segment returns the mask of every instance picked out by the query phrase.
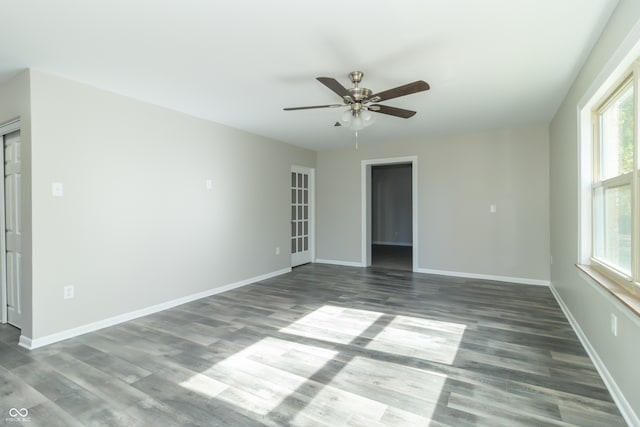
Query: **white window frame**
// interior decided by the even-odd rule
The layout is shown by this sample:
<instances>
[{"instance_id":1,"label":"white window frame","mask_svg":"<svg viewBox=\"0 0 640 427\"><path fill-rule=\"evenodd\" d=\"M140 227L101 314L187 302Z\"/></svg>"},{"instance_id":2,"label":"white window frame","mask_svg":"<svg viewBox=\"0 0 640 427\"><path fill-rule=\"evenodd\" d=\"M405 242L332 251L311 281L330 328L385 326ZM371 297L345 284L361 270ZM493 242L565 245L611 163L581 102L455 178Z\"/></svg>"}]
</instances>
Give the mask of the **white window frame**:
<instances>
[{"instance_id":1,"label":"white window frame","mask_svg":"<svg viewBox=\"0 0 640 427\"><path fill-rule=\"evenodd\" d=\"M640 62L636 61L623 74L615 83L605 86L606 91L595 103L591 110L592 146L591 165L592 169L590 203L591 215L589 263L596 270L634 294L640 295L640 196L640 174L638 160L640 149L638 126L640 121L640 114L638 102L638 90L640 90ZM631 270L630 274L620 270L606 261L595 256L596 250L596 240L595 236L598 230L596 223L598 216L596 212L596 192L601 189L613 188L621 185L629 185L631 189ZM600 143L601 139L600 118L601 114L630 87L633 87L634 105L634 146L632 171L606 179L600 181L601 155Z\"/></svg>"}]
</instances>

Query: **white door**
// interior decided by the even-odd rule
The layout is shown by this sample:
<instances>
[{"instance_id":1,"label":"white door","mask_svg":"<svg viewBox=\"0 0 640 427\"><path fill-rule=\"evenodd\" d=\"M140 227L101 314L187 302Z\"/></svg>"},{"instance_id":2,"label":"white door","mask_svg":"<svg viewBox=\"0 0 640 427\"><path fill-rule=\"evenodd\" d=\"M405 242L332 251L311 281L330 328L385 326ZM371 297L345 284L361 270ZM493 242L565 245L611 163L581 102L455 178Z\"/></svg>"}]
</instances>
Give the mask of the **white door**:
<instances>
[{"instance_id":1,"label":"white door","mask_svg":"<svg viewBox=\"0 0 640 427\"><path fill-rule=\"evenodd\" d=\"M296 166L292 166L291 173L291 243L292 267L311 262L312 261L313 239L313 169Z\"/></svg>"},{"instance_id":2,"label":"white door","mask_svg":"<svg viewBox=\"0 0 640 427\"><path fill-rule=\"evenodd\" d=\"M20 130L4 136L4 158L5 226L5 243L6 251L5 266L7 298L7 322L17 327L21 327L21 308L20 304L21 278L21 225L20 221L21 191L20 156Z\"/></svg>"}]
</instances>

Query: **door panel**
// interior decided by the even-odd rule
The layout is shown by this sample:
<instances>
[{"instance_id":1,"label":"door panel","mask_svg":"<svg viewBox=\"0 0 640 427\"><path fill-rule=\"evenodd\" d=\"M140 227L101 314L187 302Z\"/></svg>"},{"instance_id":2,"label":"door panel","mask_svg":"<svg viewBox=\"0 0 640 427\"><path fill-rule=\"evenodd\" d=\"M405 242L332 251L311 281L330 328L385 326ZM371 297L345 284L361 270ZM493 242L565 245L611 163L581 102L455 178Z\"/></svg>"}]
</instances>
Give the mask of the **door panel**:
<instances>
[{"instance_id":1,"label":"door panel","mask_svg":"<svg viewBox=\"0 0 640 427\"><path fill-rule=\"evenodd\" d=\"M4 150L5 220L6 267L7 305L7 319L9 323L17 327L21 327L21 318L22 312L20 303L21 299L20 293L22 284L21 271L21 219L20 215L21 199L20 143L20 135L18 131L4 136Z\"/></svg>"},{"instance_id":2,"label":"door panel","mask_svg":"<svg viewBox=\"0 0 640 427\"><path fill-rule=\"evenodd\" d=\"M313 200L312 176L312 169L295 166L293 166L291 173L291 243L292 267L313 261L312 260L312 254L313 237L311 234L313 228L311 224L312 220L310 214L313 210L311 204Z\"/></svg>"}]
</instances>

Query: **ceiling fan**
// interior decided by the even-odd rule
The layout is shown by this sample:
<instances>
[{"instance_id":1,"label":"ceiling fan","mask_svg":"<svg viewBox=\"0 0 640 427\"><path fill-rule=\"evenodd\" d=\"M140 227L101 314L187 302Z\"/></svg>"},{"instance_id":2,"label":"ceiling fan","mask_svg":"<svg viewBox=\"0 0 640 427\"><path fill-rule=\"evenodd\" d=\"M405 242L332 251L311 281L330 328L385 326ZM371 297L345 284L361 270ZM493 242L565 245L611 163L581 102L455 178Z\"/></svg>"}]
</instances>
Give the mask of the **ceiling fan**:
<instances>
[{"instance_id":1,"label":"ceiling fan","mask_svg":"<svg viewBox=\"0 0 640 427\"><path fill-rule=\"evenodd\" d=\"M324 108L336 108L346 106L350 107L343 113L340 120L334 126L348 125L351 129L358 131L372 123L370 111L407 119L415 115L414 111L378 104L379 102L431 89L429 84L424 81L420 80L374 94L370 89L359 86L364 74L360 71L352 71L348 76L354 86L347 89L335 79L330 77L318 77L316 79L342 98L343 104L335 104L284 108L285 111L302 110Z\"/></svg>"}]
</instances>

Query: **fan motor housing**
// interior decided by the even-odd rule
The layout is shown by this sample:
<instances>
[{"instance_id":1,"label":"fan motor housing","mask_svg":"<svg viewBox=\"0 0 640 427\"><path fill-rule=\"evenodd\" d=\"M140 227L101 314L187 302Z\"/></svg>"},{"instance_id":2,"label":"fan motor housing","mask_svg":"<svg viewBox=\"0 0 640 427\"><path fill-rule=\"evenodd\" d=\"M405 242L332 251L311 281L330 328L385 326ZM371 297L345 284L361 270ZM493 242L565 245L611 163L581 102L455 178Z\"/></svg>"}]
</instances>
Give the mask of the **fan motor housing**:
<instances>
[{"instance_id":1,"label":"fan motor housing","mask_svg":"<svg viewBox=\"0 0 640 427\"><path fill-rule=\"evenodd\" d=\"M349 88L348 90L354 100L358 101L362 101L366 100L372 95L372 91L367 88L363 88L355 87L353 88Z\"/></svg>"}]
</instances>

